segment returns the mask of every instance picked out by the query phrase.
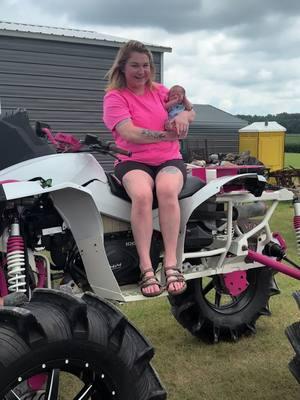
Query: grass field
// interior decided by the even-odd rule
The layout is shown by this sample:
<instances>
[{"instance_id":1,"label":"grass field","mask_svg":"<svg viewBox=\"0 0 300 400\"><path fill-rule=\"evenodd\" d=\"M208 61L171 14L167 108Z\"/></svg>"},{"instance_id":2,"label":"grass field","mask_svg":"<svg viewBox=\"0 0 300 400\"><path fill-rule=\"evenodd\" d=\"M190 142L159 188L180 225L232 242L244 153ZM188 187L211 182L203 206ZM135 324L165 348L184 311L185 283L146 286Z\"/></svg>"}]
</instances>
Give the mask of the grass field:
<instances>
[{"instance_id":1,"label":"grass field","mask_svg":"<svg viewBox=\"0 0 300 400\"><path fill-rule=\"evenodd\" d=\"M157 299L128 304L120 307L127 316L152 343L155 349L155 356L152 363L156 369L168 393L168 400L295 400L299 398L300 387L288 369L288 364L294 353L284 333L287 326L300 319L300 313L292 297L292 292L300 288L299 282L290 278L277 274L276 279L282 294L271 298L270 305L272 317L260 317L256 324L257 334L249 337L242 337L237 343L229 342L222 342L216 345L211 345L198 340L180 326L171 315L167 299ZM287 241L289 249L288 254L290 258L297 260L294 232L292 228L293 209L291 204L282 203L278 207L271 221L272 229L281 232ZM66 376L63 382L65 394L60 399L65 400L71 399L70 394L76 386L75 381Z\"/></svg>"},{"instance_id":2,"label":"grass field","mask_svg":"<svg viewBox=\"0 0 300 400\"><path fill-rule=\"evenodd\" d=\"M300 154L298 153L285 153L285 166L291 166L295 168L299 168L300 170Z\"/></svg>"},{"instance_id":3,"label":"grass field","mask_svg":"<svg viewBox=\"0 0 300 400\"><path fill-rule=\"evenodd\" d=\"M285 135L285 143L288 144L300 144L300 134L289 134Z\"/></svg>"},{"instance_id":4,"label":"grass field","mask_svg":"<svg viewBox=\"0 0 300 400\"><path fill-rule=\"evenodd\" d=\"M298 151L298 153L285 153L285 166L289 167L290 166L294 167L295 168L300 168L300 154L299 150L300 142L300 134L287 134L285 137L285 143L286 145L293 146L291 150L291 147L290 150Z\"/></svg>"},{"instance_id":5,"label":"grass field","mask_svg":"<svg viewBox=\"0 0 300 400\"><path fill-rule=\"evenodd\" d=\"M126 305L121 307L130 319L150 340L155 347L156 353L153 363L159 374L162 381L168 392L168 400L238 400L242 399L273 400L294 400L299 397L300 388L288 369L288 362L292 357L293 351L284 333L285 328L290 324L300 319L300 314L295 303L292 298L292 292L300 287L297 281L278 274L276 279L282 291L281 295L272 297L270 304L272 317L261 317L257 323L257 334L250 337L243 337L238 343L222 342L216 345L210 345L199 341L177 323L170 313L170 307L166 299L159 299ZM288 241L290 258L296 259L296 248L292 224L293 208L287 204L280 204L272 221L273 229L282 232Z\"/></svg>"}]
</instances>

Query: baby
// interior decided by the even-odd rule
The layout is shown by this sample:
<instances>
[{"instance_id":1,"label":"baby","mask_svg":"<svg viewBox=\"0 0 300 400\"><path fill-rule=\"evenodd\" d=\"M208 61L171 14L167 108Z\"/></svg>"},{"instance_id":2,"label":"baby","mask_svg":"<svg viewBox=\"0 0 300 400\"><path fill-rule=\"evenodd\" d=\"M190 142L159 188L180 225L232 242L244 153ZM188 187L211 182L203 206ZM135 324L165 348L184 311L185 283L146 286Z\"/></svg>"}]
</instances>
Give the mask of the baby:
<instances>
[{"instance_id":1,"label":"baby","mask_svg":"<svg viewBox=\"0 0 300 400\"><path fill-rule=\"evenodd\" d=\"M176 115L185 110L189 111L193 109L193 107L189 100L186 97L184 88L178 85L174 85L174 86L170 88L168 95L165 102L165 107L168 112L168 119L165 124L165 129L168 131L172 131L176 130L175 125L173 121Z\"/></svg>"}]
</instances>

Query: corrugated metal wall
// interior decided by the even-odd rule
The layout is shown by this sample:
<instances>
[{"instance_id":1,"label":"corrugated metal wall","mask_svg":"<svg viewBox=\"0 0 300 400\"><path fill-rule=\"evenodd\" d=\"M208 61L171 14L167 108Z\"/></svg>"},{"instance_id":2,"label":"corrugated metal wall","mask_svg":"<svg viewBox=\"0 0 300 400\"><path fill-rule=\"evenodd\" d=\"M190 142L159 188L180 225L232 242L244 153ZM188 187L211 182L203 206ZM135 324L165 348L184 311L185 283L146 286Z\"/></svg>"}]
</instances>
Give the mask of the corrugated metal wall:
<instances>
[{"instance_id":1,"label":"corrugated metal wall","mask_svg":"<svg viewBox=\"0 0 300 400\"><path fill-rule=\"evenodd\" d=\"M106 84L104 77L111 65L119 48L114 47L46 40L16 37L0 36L0 94L2 110L2 114L20 107L28 110L32 125L38 120L48 123L56 131L64 131L82 137L87 133L98 133L103 140L111 140L111 135L107 130L102 122L102 101ZM113 160L106 156L101 156L101 163L107 171L112 168ZM160 53L153 52L157 73L157 80L160 81Z\"/></svg>"},{"instance_id":2,"label":"corrugated metal wall","mask_svg":"<svg viewBox=\"0 0 300 400\"><path fill-rule=\"evenodd\" d=\"M234 126L228 126L223 128L210 126L209 128L205 126L201 127L196 124L191 124L188 137L182 144L182 150L185 160L190 162L194 158L207 160L209 154L216 153L227 153L231 152L236 153L238 152L239 142L238 129Z\"/></svg>"}]
</instances>

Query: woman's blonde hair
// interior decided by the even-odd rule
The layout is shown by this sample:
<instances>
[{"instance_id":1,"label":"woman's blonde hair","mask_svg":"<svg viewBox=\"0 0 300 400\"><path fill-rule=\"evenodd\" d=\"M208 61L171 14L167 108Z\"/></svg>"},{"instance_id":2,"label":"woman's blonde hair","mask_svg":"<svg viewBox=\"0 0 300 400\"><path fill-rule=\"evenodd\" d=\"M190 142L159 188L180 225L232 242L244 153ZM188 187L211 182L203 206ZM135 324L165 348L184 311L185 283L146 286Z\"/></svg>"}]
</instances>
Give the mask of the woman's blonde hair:
<instances>
[{"instance_id":1,"label":"woman's blonde hair","mask_svg":"<svg viewBox=\"0 0 300 400\"><path fill-rule=\"evenodd\" d=\"M152 54L150 50L142 43L138 41L131 40L121 47L119 50L112 66L108 72L105 77L108 79L108 84L105 91L116 89L120 89L126 87L126 81L125 77L124 72L125 65L128 60L133 52L143 53L147 55L149 59L151 75L149 80L146 84L150 89L153 85L153 83L155 76L155 67Z\"/></svg>"}]
</instances>

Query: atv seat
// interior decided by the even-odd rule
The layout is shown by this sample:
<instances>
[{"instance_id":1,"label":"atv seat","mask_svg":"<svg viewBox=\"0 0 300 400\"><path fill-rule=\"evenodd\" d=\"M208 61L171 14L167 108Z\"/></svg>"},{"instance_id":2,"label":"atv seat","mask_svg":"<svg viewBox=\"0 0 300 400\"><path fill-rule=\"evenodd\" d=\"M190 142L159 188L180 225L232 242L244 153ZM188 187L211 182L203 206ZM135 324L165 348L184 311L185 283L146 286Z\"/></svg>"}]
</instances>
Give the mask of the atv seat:
<instances>
[{"instance_id":1,"label":"atv seat","mask_svg":"<svg viewBox=\"0 0 300 400\"><path fill-rule=\"evenodd\" d=\"M178 197L180 200L191 196L195 193L200 189L204 187L206 183L202 181L198 178L193 176L188 175L185 183ZM123 186L119 182L112 172L111 174L107 174L108 183L109 183L112 194L125 200L131 203L131 200L127 194ZM158 207L157 199L154 191L153 208L154 209Z\"/></svg>"}]
</instances>

